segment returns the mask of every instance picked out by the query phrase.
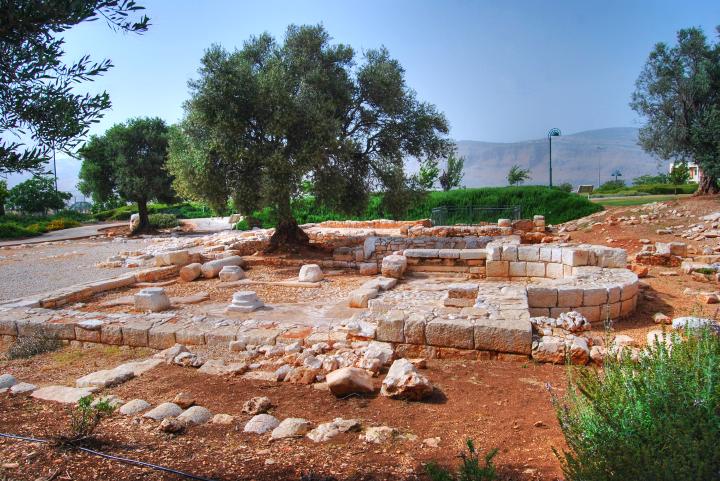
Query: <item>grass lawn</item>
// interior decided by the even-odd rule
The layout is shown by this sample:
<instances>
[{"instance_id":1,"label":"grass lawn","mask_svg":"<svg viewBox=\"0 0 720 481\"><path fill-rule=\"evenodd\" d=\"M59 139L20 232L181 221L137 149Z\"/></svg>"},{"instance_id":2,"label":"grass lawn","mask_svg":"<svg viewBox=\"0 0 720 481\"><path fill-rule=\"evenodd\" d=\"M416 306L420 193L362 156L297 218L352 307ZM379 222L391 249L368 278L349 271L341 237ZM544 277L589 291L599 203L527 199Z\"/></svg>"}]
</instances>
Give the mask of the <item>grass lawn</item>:
<instances>
[{"instance_id":1,"label":"grass lawn","mask_svg":"<svg viewBox=\"0 0 720 481\"><path fill-rule=\"evenodd\" d=\"M679 199L691 196L693 194L681 194L677 195L659 195L635 196L605 198L589 199L593 202L605 206L630 206L646 204L656 202L660 202Z\"/></svg>"}]
</instances>

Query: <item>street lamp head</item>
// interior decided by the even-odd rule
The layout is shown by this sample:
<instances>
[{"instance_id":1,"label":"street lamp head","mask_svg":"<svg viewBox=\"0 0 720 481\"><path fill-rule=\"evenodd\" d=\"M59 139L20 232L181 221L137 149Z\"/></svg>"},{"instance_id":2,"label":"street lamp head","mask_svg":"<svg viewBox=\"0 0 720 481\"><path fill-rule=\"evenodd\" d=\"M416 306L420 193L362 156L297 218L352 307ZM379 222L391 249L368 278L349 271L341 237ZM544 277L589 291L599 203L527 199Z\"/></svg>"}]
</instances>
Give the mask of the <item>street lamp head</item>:
<instances>
[{"instance_id":1,"label":"street lamp head","mask_svg":"<svg viewBox=\"0 0 720 481\"><path fill-rule=\"evenodd\" d=\"M548 131L548 137L557 136L561 136L561 132L560 129L556 128L553 128Z\"/></svg>"}]
</instances>

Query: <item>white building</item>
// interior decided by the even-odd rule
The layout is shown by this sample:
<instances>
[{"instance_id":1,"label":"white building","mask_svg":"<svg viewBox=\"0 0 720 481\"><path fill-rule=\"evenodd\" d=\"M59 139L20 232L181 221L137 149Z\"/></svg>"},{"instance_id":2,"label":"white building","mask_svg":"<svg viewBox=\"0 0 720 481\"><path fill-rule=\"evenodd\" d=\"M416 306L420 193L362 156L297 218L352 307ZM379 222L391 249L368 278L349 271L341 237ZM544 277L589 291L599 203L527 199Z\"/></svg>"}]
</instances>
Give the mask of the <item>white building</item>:
<instances>
[{"instance_id":1,"label":"white building","mask_svg":"<svg viewBox=\"0 0 720 481\"><path fill-rule=\"evenodd\" d=\"M689 178L688 182L693 183L700 183L701 178L702 176L702 172L697 164L693 162L687 162L689 173ZM674 162L670 162L669 167L669 172L672 172L675 164Z\"/></svg>"}]
</instances>

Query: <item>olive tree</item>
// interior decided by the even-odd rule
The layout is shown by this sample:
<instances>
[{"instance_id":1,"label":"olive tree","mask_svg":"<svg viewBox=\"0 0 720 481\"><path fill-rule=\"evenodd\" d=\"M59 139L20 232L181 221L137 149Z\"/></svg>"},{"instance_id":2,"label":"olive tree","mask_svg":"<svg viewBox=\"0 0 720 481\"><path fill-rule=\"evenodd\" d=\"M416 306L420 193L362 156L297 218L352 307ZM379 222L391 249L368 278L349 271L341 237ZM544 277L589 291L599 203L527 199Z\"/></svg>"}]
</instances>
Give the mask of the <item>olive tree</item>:
<instances>
[{"instance_id":1,"label":"olive tree","mask_svg":"<svg viewBox=\"0 0 720 481\"><path fill-rule=\"evenodd\" d=\"M446 156L452 149L446 118L433 105L420 101L413 90L406 85L404 68L383 48L369 50L359 57L349 45L333 43L323 26L290 26L281 42L266 34L250 38L241 49L230 52L215 44L203 56L198 78L190 82L191 97L186 103L182 129L203 159L190 155L171 153L170 171L179 179L189 173L205 176L195 187L203 198L227 191L242 214L250 215L257 208L270 206L278 218L277 228L271 240L271 249L307 243L307 236L298 226L291 209L291 200L301 194L304 182L312 182L316 202L348 214L361 212L371 192L392 189L411 189L413 184L403 170L406 157L415 157L421 162Z\"/></svg>"}]
</instances>

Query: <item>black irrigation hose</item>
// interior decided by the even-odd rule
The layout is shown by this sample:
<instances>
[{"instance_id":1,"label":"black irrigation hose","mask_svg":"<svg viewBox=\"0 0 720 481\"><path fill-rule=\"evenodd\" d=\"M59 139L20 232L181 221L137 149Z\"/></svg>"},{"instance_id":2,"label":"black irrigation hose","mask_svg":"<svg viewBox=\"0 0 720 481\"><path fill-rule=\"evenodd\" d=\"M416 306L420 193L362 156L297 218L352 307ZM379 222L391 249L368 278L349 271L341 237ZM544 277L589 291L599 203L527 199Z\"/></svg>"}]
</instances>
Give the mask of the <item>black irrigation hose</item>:
<instances>
[{"instance_id":1,"label":"black irrigation hose","mask_svg":"<svg viewBox=\"0 0 720 481\"><path fill-rule=\"evenodd\" d=\"M112 455L80 446L72 446L76 449L108 459L147 468L174 474L198 481L215 481L215 480L198 476L192 474L153 464L137 460ZM12 434L0 433L0 437L30 442L43 443L49 443L50 440L22 436Z\"/></svg>"}]
</instances>

